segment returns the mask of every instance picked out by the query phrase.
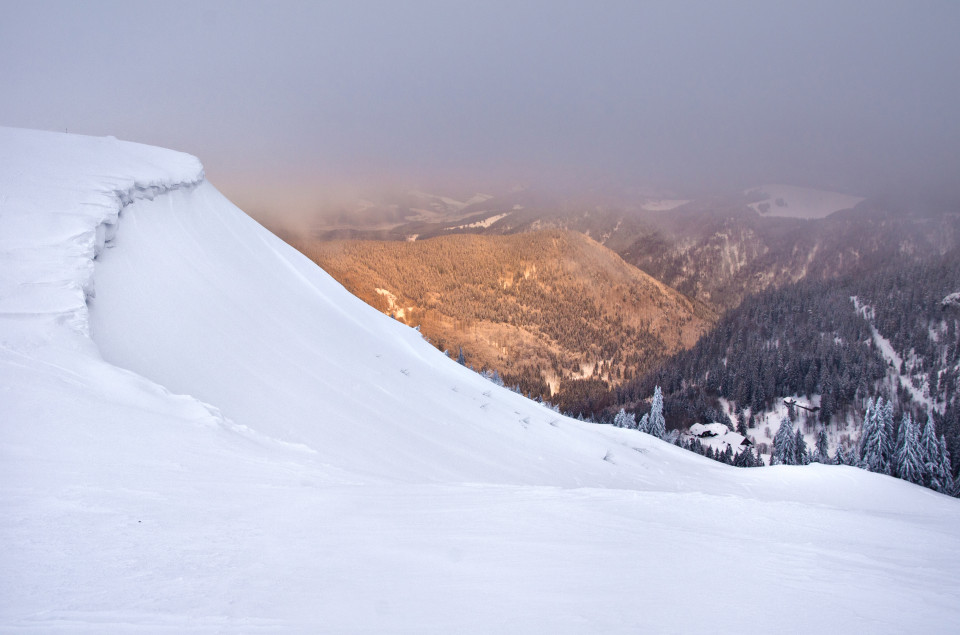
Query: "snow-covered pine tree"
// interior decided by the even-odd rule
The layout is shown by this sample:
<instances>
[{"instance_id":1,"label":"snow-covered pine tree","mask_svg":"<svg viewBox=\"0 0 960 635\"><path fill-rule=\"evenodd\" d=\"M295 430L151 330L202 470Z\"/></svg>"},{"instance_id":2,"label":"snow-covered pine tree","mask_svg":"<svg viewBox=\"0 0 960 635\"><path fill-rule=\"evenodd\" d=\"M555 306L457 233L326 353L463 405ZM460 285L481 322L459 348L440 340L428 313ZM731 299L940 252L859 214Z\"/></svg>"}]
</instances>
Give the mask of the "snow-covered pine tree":
<instances>
[{"instance_id":1,"label":"snow-covered pine tree","mask_svg":"<svg viewBox=\"0 0 960 635\"><path fill-rule=\"evenodd\" d=\"M889 473L887 459L885 455L887 446L884 416L886 409L882 398L878 398L875 407L867 410L861 431L860 448L860 459L861 467L874 472Z\"/></svg>"},{"instance_id":2,"label":"snow-covered pine tree","mask_svg":"<svg viewBox=\"0 0 960 635\"><path fill-rule=\"evenodd\" d=\"M638 431L649 433L649 419L650 421L649 413L645 413L641 418L638 424Z\"/></svg>"},{"instance_id":3,"label":"snow-covered pine tree","mask_svg":"<svg viewBox=\"0 0 960 635\"><path fill-rule=\"evenodd\" d=\"M919 441L919 446L920 456L923 463L923 484L933 489L939 489L933 486L935 475L941 472L939 464L941 458L939 442L936 436L934 423L931 416L928 415L926 423L923 428Z\"/></svg>"},{"instance_id":4,"label":"snow-covered pine tree","mask_svg":"<svg viewBox=\"0 0 960 635\"><path fill-rule=\"evenodd\" d=\"M626 427L627 417L626 413L624 408L621 408L614 418L614 426L617 427L622 428Z\"/></svg>"},{"instance_id":5,"label":"snow-covered pine tree","mask_svg":"<svg viewBox=\"0 0 960 635\"><path fill-rule=\"evenodd\" d=\"M809 454L807 445L801 431L800 426L798 426L795 432L795 439L794 443L795 453L794 465L805 465L809 463Z\"/></svg>"},{"instance_id":6,"label":"snow-covered pine tree","mask_svg":"<svg viewBox=\"0 0 960 635\"><path fill-rule=\"evenodd\" d=\"M938 462L939 472L934 475L939 484L939 488L934 488L943 493L952 494L955 488L955 484L952 475L951 466L951 462L944 435L941 435L938 442L940 457Z\"/></svg>"},{"instance_id":7,"label":"snow-covered pine tree","mask_svg":"<svg viewBox=\"0 0 960 635\"><path fill-rule=\"evenodd\" d=\"M892 399L889 399L878 412L880 416L878 427L882 426L884 436L882 448L883 452L882 473L892 474L895 462L895 429Z\"/></svg>"},{"instance_id":8,"label":"snow-covered pine tree","mask_svg":"<svg viewBox=\"0 0 960 635\"><path fill-rule=\"evenodd\" d=\"M908 427L901 422L897 432L896 440L893 444L893 454L894 460L889 463L889 473L894 476L899 476L899 464L895 457L897 457L906 443L906 436L908 432Z\"/></svg>"},{"instance_id":9,"label":"snow-covered pine tree","mask_svg":"<svg viewBox=\"0 0 960 635\"><path fill-rule=\"evenodd\" d=\"M736 431L743 436L746 437L748 433L746 418L741 410L737 418L737 424Z\"/></svg>"},{"instance_id":10,"label":"snow-covered pine tree","mask_svg":"<svg viewBox=\"0 0 960 635\"><path fill-rule=\"evenodd\" d=\"M917 484L923 484L923 473L924 467L920 451L917 430L909 415L905 414L901 424L905 429L903 446L898 449L896 457L896 474L902 479Z\"/></svg>"},{"instance_id":11,"label":"snow-covered pine tree","mask_svg":"<svg viewBox=\"0 0 960 635\"><path fill-rule=\"evenodd\" d=\"M839 444L834 459L834 463L838 465L846 465L848 461L844 448L842 444Z\"/></svg>"},{"instance_id":12,"label":"snow-covered pine tree","mask_svg":"<svg viewBox=\"0 0 960 635\"><path fill-rule=\"evenodd\" d=\"M663 438L666 432L665 425L665 420L663 414L663 395L660 387L656 385L647 427L647 432L652 435L658 438Z\"/></svg>"},{"instance_id":13,"label":"snow-covered pine tree","mask_svg":"<svg viewBox=\"0 0 960 635\"><path fill-rule=\"evenodd\" d=\"M824 426L820 426L818 430L816 444L816 461L823 463L830 463L831 461L828 450L828 437Z\"/></svg>"},{"instance_id":14,"label":"snow-covered pine tree","mask_svg":"<svg viewBox=\"0 0 960 635\"><path fill-rule=\"evenodd\" d=\"M857 454L862 457L867 453L865 451L867 446L869 437L872 433L872 429L875 419L874 414L876 406L873 399L869 398L866 403L863 421L860 434L856 448Z\"/></svg>"},{"instance_id":15,"label":"snow-covered pine tree","mask_svg":"<svg viewBox=\"0 0 960 635\"><path fill-rule=\"evenodd\" d=\"M481 372L481 376L482 376L498 386L503 387L504 383L498 371L494 369L488 369Z\"/></svg>"},{"instance_id":16,"label":"snow-covered pine tree","mask_svg":"<svg viewBox=\"0 0 960 635\"><path fill-rule=\"evenodd\" d=\"M746 450L735 453L733 461L733 465L737 467L748 467L749 459L746 454Z\"/></svg>"},{"instance_id":17,"label":"snow-covered pine tree","mask_svg":"<svg viewBox=\"0 0 960 635\"><path fill-rule=\"evenodd\" d=\"M794 464L796 457L795 437L792 423L789 417L785 416L782 420L779 428L774 437L770 465L790 465Z\"/></svg>"},{"instance_id":18,"label":"snow-covered pine tree","mask_svg":"<svg viewBox=\"0 0 960 635\"><path fill-rule=\"evenodd\" d=\"M740 467L755 467L762 464L758 462L751 447L747 446L738 453L734 459L734 465Z\"/></svg>"}]
</instances>

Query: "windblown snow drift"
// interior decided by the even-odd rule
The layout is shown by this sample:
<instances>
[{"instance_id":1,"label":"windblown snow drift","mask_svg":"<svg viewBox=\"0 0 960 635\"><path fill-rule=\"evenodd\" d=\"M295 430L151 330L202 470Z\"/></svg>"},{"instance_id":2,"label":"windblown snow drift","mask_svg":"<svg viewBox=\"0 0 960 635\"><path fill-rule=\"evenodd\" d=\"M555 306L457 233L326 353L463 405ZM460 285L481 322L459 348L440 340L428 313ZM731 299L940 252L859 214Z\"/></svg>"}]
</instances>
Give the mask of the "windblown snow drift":
<instances>
[{"instance_id":1,"label":"windblown snow drift","mask_svg":"<svg viewBox=\"0 0 960 635\"><path fill-rule=\"evenodd\" d=\"M575 422L496 386L445 357L414 331L366 307L311 263L256 224L217 192L192 156L113 140L0 128L0 537L6 549L0 573L0 631L28 631L509 632L762 632L781 626L790 631L952 632L960 616L960 509L956 501L894 479L843 467L737 469L714 463L636 432Z\"/></svg>"}]
</instances>

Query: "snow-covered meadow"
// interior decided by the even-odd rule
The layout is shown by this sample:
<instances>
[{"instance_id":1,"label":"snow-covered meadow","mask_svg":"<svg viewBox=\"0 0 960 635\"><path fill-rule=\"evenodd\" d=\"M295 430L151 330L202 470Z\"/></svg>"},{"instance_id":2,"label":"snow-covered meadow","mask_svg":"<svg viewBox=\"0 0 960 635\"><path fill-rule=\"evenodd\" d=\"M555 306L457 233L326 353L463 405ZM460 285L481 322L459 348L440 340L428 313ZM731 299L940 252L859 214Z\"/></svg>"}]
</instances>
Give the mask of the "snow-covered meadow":
<instances>
[{"instance_id":1,"label":"snow-covered meadow","mask_svg":"<svg viewBox=\"0 0 960 635\"><path fill-rule=\"evenodd\" d=\"M632 431L577 422L500 388L443 356L413 330L364 305L306 259L252 221L205 180L200 162L188 155L107 139L0 128L0 540L5 547L0 576L0 632L548 632L552 633L769 631L952 632L960 616L960 502L901 481L848 467L822 465L736 470Z\"/></svg>"}]
</instances>

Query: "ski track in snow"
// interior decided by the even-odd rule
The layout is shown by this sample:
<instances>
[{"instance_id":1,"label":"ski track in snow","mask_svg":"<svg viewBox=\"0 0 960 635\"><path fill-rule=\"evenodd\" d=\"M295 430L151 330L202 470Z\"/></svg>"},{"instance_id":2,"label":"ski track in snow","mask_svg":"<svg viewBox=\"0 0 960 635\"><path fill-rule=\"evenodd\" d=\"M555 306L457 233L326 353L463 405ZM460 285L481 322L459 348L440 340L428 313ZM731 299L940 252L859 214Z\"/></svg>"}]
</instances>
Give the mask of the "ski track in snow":
<instances>
[{"instance_id":1,"label":"ski track in snow","mask_svg":"<svg viewBox=\"0 0 960 635\"><path fill-rule=\"evenodd\" d=\"M437 352L414 331L366 306L303 257L253 222L203 180L202 165L188 155L107 139L0 129L0 539L6 547L0 582L0 632L609 632L767 632L774 620L807 630L951 632L960 614L960 508L957 501L888 477L836 465L741 470L706 460L640 433L570 420L494 385Z\"/></svg>"}]
</instances>

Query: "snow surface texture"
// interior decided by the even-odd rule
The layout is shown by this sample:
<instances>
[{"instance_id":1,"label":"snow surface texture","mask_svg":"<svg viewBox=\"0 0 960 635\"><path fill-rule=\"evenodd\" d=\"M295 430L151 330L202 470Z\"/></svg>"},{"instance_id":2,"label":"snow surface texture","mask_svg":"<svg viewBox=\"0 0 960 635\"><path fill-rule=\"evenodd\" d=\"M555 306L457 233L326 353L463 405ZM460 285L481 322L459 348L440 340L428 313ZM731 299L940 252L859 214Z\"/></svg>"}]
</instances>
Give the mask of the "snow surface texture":
<instances>
[{"instance_id":1,"label":"snow surface texture","mask_svg":"<svg viewBox=\"0 0 960 635\"><path fill-rule=\"evenodd\" d=\"M257 225L203 180L200 163L186 155L104 139L0 129L0 539L5 548L0 575L0 630L10 632L551 632L766 632L781 623L791 631L950 632L960 618L960 506L957 501L895 479L845 467L815 466L741 470L704 459L637 432L575 422L494 385L438 353L414 331L366 306L299 254Z\"/></svg>"},{"instance_id":2,"label":"snow surface texture","mask_svg":"<svg viewBox=\"0 0 960 635\"><path fill-rule=\"evenodd\" d=\"M748 190L747 194L764 197L749 206L764 216L810 219L822 218L840 210L852 208L864 200L863 198L839 193L787 185L766 185Z\"/></svg>"}]
</instances>

